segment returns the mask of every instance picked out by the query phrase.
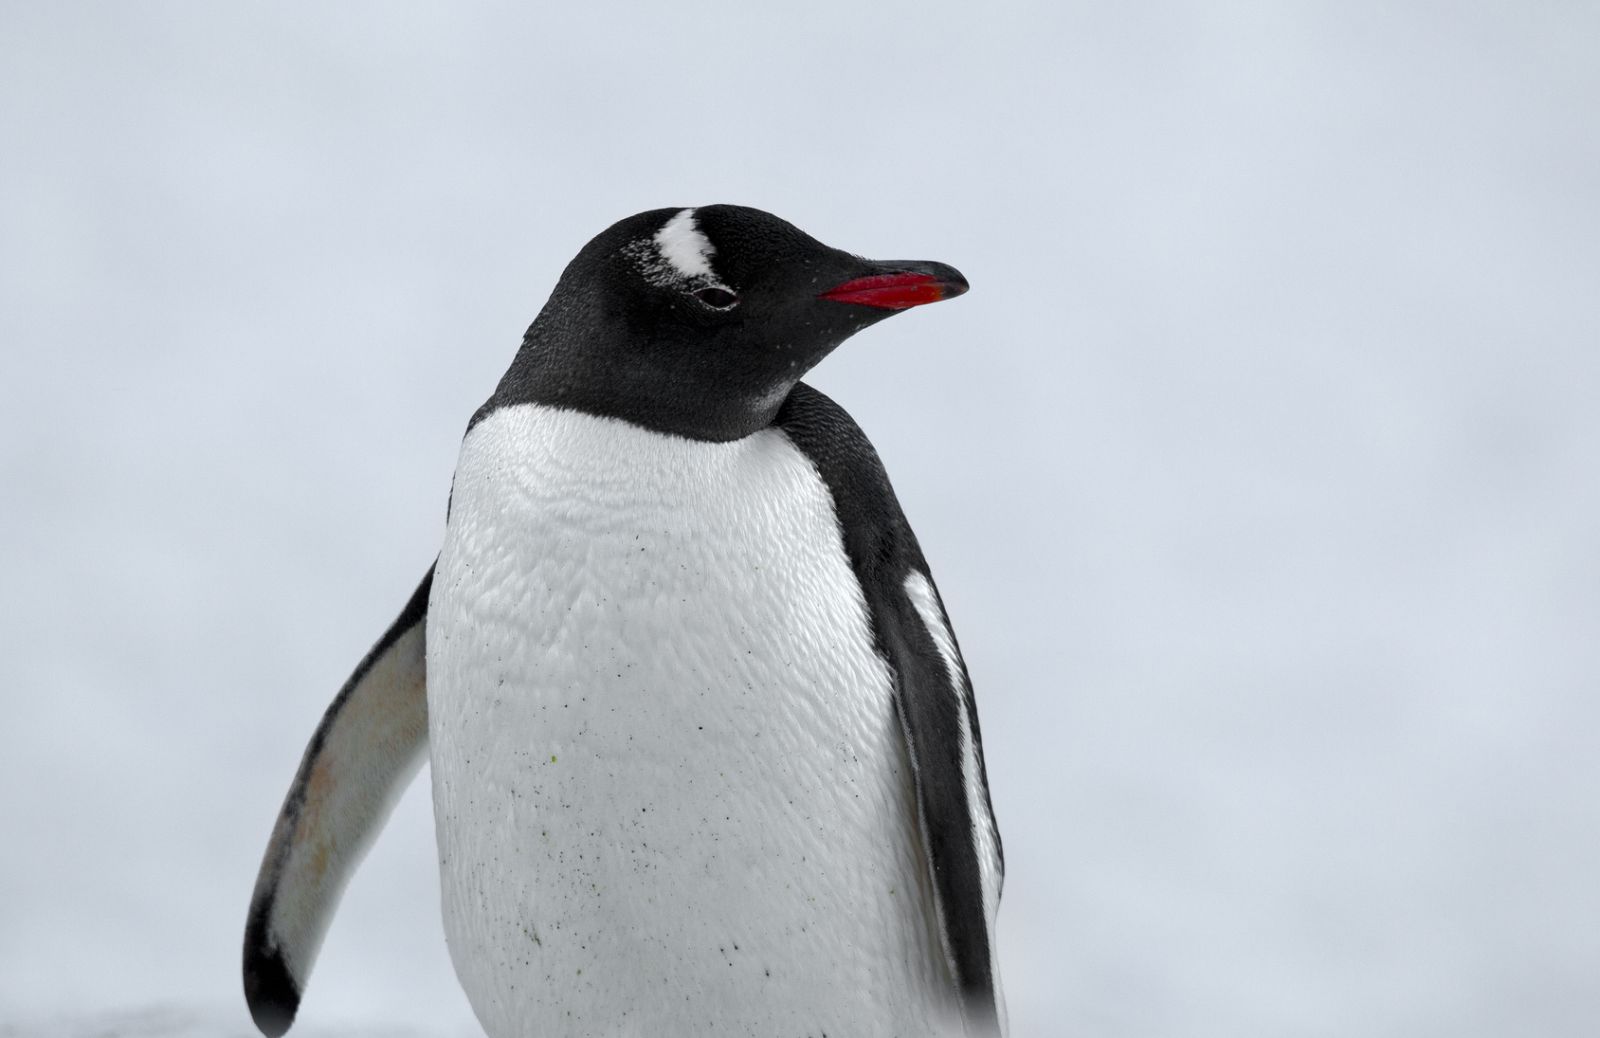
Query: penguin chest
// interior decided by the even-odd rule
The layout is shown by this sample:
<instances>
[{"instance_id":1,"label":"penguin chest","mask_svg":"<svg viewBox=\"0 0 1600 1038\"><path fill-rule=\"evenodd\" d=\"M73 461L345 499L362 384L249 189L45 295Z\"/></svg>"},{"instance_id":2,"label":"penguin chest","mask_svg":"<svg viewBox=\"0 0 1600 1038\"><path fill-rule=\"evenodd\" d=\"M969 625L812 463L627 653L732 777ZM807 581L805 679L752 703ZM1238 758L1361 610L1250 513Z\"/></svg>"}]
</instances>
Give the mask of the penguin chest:
<instances>
[{"instance_id":1,"label":"penguin chest","mask_svg":"<svg viewBox=\"0 0 1600 1038\"><path fill-rule=\"evenodd\" d=\"M886 666L874 650L866 606L845 554L829 494L809 461L776 429L723 445L690 441L575 412L526 405L494 411L468 434L456 477L446 540L433 583L426 638L431 757L446 929L458 975L492 1038L540 1034L926 1034L938 1031L949 1004L906 760Z\"/></svg>"}]
</instances>

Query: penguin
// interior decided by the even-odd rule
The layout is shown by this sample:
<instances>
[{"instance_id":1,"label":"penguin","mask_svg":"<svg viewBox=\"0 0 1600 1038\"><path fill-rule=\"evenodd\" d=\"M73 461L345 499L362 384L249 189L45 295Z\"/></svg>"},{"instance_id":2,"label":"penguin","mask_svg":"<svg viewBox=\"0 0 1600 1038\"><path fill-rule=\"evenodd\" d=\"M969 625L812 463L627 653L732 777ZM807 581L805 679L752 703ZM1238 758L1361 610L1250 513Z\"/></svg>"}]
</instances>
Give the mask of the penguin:
<instances>
[{"instance_id":1,"label":"penguin","mask_svg":"<svg viewBox=\"0 0 1600 1038\"><path fill-rule=\"evenodd\" d=\"M942 262L868 260L827 246L780 218L750 207L654 209L620 221L591 240L568 265L494 392L469 420L449 496L443 547L406 605L335 697L310 741L270 836L247 917L243 969L247 1006L265 1036L289 1029L342 889L425 756L430 762L444 923L452 964L480 1023L491 1038L567 1035L1003 1035L1007 1026L994 942L1004 866L969 675L927 563L874 448L849 414L801 378L848 337L900 311L964 294L968 281Z\"/></svg>"}]
</instances>

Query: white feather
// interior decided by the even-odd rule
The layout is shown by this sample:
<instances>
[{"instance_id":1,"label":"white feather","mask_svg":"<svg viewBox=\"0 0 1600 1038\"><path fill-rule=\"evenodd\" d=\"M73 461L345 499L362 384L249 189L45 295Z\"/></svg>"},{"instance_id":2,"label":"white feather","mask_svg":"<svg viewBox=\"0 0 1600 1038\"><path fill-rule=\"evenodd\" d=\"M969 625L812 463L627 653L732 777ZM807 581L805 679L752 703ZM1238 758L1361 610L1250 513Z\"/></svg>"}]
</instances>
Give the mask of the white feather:
<instances>
[{"instance_id":1,"label":"white feather","mask_svg":"<svg viewBox=\"0 0 1600 1038\"><path fill-rule=\"evenodd\" d=\"M370 668L331 717L306 781L299 813L280 818L266 855L269 862L283 855L281 870L264 872L258 883L273 883L270 932L297 984L305 985L343 890L426 755L426 733L423 628L419 624L404 633Z\"/></svg>"},{"instance_id":2,"label":"white feather","mask_svg":"<svg viewBox=\"0 0 1600 1038\"><path fill-rule=\"evenodd\" d=\"M984 914L989 941L992 975L998 979L999 969L996 954L996 923L1001 887L1001 869L995 828L981 779L976 745L970 719L970 693L952 634L930 581L922 572L912 570L903 582L906 594L929 632L945 665L950 694L958 703L959 731L964 789L973 819L972 837L976 844L984 904ZM1003 999L996 979L995 992L1002 1033L1005 1029Z\"/></svg>"},{"instance_id":3,"label":"white feather","mask_svg":"<svg viewBox=\"0 0 1600 1038\"><path fill-rule=\"evenodd\" d=\"M528 404L491 413L467 436L457 472L449 528L434 582L426 637L432 763L447 935L460 980L491 1038L560 1034L952 1034L954 995L938 942L906 756L886 665L874 651L864 600L844 552L829 494L810 462L776 429L722 445L656 434L622 422Z\"/></svg>"},{"instance_id":4,"label":"white feather","mask_svg":"<svg viewBox=\"0 0 1600 1038\"><path fill-rule=\"evenodd\" d=\"M696 223L693 208L686 208L674 215L656 234L654 240L663 261L683 279L699 277L714 278L710 261L715 249Z\"/></svg>"}]
</instances>

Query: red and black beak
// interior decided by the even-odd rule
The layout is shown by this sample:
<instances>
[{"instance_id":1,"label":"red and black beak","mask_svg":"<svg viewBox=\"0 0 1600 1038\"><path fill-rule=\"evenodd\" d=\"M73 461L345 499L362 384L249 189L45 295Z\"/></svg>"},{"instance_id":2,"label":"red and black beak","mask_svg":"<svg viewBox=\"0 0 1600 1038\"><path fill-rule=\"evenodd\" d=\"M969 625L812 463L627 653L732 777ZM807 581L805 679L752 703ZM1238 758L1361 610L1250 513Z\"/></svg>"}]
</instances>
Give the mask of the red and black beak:
<instances>
[{"instance_id":1,"label":"red and black beak","mask_svg":"<svg viewBox=\"0 0 1600 1038\"><path fill-rule=\"evenodd\" d=\"M835 302L896 311L959 296L968 290L968 282L958 270L945 264L926 261L889 261L872 264L874 272L848 280L821 293L818 298Z\"/></svg>"}]
</instances>

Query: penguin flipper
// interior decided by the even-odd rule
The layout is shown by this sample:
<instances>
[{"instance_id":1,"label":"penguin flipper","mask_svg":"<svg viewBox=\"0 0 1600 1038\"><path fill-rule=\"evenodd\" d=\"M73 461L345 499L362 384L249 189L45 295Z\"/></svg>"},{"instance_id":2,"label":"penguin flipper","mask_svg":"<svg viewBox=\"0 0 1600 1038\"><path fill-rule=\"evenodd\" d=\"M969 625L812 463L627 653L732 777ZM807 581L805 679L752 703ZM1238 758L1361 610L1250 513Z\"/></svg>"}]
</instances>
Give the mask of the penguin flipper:
<instances>
[{"instance_id":1,"label":"penguin flipper","mask_svg":"<svg viewBox=\"0 0 1600 1038\"><path fill-rule=\"evenodd\" d=\"M246 999L257 1028L273 1038L286 1032L293 1021L305 985L342 892L399 797L419 769L427 744L424 630L433 572L432 566L396 620L362 660L329 707L311 739L280 812L258 874L246 926L243 953L243 977Z\"/></svg>"},{"instance_id":2,"label":"penguin flipper","mask_svg":"<svg viewBox=\"0 0 1600 1038\"><path fill-rule=\"evenodd\" d=\"M833 497L845 549L866 600L877 650L894 673L896 706L908 748L943 948L969 1034L1005 1033L1004 1004L994 957L995 921L1003 878L1003 855L988 790L976 709L967 672L926 562L873 446L848 414L824 394L800 382L783 405L774 423L812 462Z\"/></svg>"}]
</instances>

